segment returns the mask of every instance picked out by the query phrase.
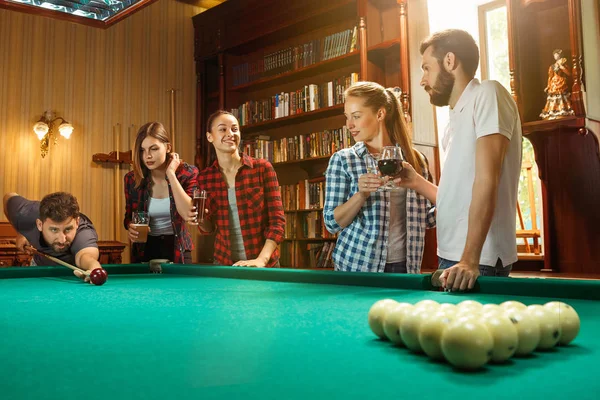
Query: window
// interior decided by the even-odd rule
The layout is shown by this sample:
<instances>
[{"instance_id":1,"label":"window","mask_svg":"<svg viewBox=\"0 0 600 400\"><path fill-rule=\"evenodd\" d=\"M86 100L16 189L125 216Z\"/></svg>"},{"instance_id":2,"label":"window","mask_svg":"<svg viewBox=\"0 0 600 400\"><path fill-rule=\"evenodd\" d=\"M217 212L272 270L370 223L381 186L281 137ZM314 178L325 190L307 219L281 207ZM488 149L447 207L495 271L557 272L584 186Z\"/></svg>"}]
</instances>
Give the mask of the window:
<instances>
[{"instance_id":1,"label":"window","mask_svg":"<svg viewBox=\"0 0 600 400\"><path fill-rule=\"evenodd\" d=\"M517 224L517 245L520 253L534 254L535 256L542 257L541 236L542 217L541 187L533 148L529 140L524 138L522 143L523 153L521 175L519 181ZM478 6L481 74L482 79L498 80L510 93L509 60L508 55L508 25L506 4L504 0L499 0Z\"/></svg>"}]
</instances>

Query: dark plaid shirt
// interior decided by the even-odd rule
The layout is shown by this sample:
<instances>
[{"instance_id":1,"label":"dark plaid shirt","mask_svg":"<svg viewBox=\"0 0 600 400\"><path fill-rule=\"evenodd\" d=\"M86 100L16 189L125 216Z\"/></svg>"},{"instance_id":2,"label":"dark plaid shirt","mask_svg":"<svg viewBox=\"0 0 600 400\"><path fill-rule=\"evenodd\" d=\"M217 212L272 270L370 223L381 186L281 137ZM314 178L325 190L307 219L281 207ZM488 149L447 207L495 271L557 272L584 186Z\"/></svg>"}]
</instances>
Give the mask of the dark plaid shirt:
<instances>
[{"instance_id":1,"label":"dark plaid shirt","mask_svg":"<svg viewBox=\"0 0 600 400\"><path fill-rule=\"evenodd\" d=\"M126 210L124 220L125 229L129 228L133 211L148 211L148 204L151 197L151 189L150 185L152 181L150 176L146 177L138 188L135 187L134 171L130 171L124 178L124 182L126 203ZM184 263L183 252L190 251L194 249L191 234L187 228L186 223L177 211L170 182L168 178L166 178L168 185L170 204L171 221L175 238L174 258L173 263ZM176 171L176 177L187 194L192 198L194 189L197 189L198 168L183 162ZM132 243L131 262L140 262L144 260L144 243Z\"/></svg>"},{"instance_id":2,"label":"dark plaid shirt","mask_svg":"<svg viewBox=\"0 0 600 400\"><path fill-rule=\"evenodd\" d=\"M285 221L277 176L271 164L265 160L252 158L242 153L242 165L238 171L235 180L235 187L237 206L244 246L247 259L254 259L258 257L267 239L270 239L279 244L283 241ZM216 233L214 253L215 262L222 265L233 265L231 255L229 208L227 184L220 170L218 160L200 173L198 181L199 188L207 191L207 206L211 220L216 224ZM275 249L266 267L272 267L279 261L279 249Z\"/></svg>"}]
</instances>

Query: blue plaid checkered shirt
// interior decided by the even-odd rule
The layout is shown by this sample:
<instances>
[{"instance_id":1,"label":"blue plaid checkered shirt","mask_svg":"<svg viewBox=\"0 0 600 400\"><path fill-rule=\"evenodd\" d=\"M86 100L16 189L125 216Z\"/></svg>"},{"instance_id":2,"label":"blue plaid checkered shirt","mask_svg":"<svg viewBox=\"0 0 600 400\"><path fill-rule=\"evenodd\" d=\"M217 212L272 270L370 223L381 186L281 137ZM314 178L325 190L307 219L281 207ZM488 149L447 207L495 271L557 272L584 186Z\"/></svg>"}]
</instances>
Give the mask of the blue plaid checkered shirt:
<instances>
[{"instance_id":1,"label":"blue plaid checkered shirt","mask_svg":"<svg viewBox=\"0 0 600 400\"><path fill-rule=\"evenodd\" d=\"M333 256L335 270L359 272L384 272L388 251L395 251L388 248L390 209L390 193L387 191L373 192L349 226L343 228L334 220L334 209L349 200L358 190L358 178L367 172L366 157L371 157L364 143L359 141L353 147L341 150L332 155L326 173L326 189L324 209L324 220L327 230L332 233L339 233ZM412 190L408 189L406 203L406 224L407 230L406 243L407 269L408 273L420 273L423 255L425 230L435 226L435 207L424 197ZM429 180L429 173L424 155L422 165L424 177Z\"/></svg>"}]
</instances>

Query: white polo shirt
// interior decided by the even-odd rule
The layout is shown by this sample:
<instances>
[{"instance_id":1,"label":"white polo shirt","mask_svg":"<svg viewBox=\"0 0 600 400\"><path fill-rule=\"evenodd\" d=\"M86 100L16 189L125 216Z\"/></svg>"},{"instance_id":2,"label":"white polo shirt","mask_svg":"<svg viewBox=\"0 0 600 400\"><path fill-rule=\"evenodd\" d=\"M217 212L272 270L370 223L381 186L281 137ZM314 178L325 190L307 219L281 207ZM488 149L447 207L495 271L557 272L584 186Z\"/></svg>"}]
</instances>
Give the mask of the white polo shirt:
<instances>
[{"instance_id":1,"label":"white polo shirt","mask_svg":"<svg viewBox=\"0 0 600 400\"><path fill-rule=\"evenodd\" d=\"M516 236L516 209L521 161L522 137L521 124L516 104L506 89L496 81L485 81L481 83L474 78L465 89L454 108L450 110L449 126L443 139L443 145L447 155L444 165L437 194L437 228L438 256L453 261L460 261L465 246L468 228L469 210L475 173L475 156L477 139L484 136L500 133L510 140L503 164L492 223L484 244L480 260L481 265L495 266L499 257L504 267L517 261Z\"/></svg>"}]
</instances>

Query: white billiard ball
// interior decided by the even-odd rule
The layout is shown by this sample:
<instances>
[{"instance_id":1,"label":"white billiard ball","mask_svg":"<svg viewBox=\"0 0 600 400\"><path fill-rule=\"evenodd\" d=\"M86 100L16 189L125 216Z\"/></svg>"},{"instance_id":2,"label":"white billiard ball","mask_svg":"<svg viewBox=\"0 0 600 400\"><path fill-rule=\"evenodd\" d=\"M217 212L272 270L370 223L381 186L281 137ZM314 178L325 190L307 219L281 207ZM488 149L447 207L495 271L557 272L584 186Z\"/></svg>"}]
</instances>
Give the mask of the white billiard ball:
<instances>
[{"instance_id":1,"label":"white billiard ball","mask_svg":"<svg viewBox=\"0 0 600 400\"><path fill-rule=\"evenodd\" d=\"M558 315L553 312L548 308L538 305L529 305L526 312L538 322L540 329L540 340L537 349L546 350L555 346L559 341L561 333L560 325Z\"/></svg>"},{"instance_id":2,"label":"white billiard ball","mask_svg":"<svg viewBox=\"0 0 600 400\"><path fill-rule=\"evenodd\" d=\"M371 329L375 335L382 339L386 339L383 329L383 321L386 313L399 303L397 301L390 299L384 299L378 301L373 304L369 311L368 316L368 322Z\"/></svg>"},{"instance_id":3,"label":"white billiard ball","mask_svg":"<svg viewBox=\"0 0 600 400\"><path fill-rule=\"evenodd\" d=\"M496 304L490 304L492 303L483 305L482 309L482 313L484 314L493 312L504 313L505 309Z\"/></svg>"},{"instance_id":4,"label":"white billiard ball","mask_svg":"<svg viewBox=\"0 0 600 400\"><path fill-rule=\"evenodd\" d=\"M449 303L444 303L440 305L439 310L447 312L448 311L452 312L455 314L458 310L457 306L455 304Z\"/></svg>"},{"instance_id":5,"label":"white billiard ball","mask_svg":"<svg viewBox=\"0 0 600 400\"><path fill-rule=\"evenodd\" d=\"M485 314L481 320L486 326L492 335L494 343L494 347L491 359L492 362L499 363L504 362L514 355L518 346L518 333L516 328L507 316L500 314Z\"/></svg>"},{"instance_id":6,"label":"white billiard ball","mask_svg":"<svg viewBox=\"0 0 600 400\"><path fill-rule=\"evenodd\" d=\"M514 301L510 300L511 301L506 301L500 304L500 308L501 307L506 310L512 309L516 309L520 311L524 311L528 308L527 307L526 305L518 301Z\"/></svg>"},{"instance_id":7,"label":"white billiard ball","mask_svg":"<svg viewBox=\"0 0 600 400\"><path fill-rule=\"evenodd\" d=\"M559 341L559 345L566 345L572 342L578 334L580 329L580 319L578 314L573 307L566 303L558 301L545 303L544 307L547 308L559 316L559 322L561 330L561 335Z\"/></svg>"},{"instance_id":8,"label":"white billiard ball","mask_svg":"<svg viewBox=\"0 0 600 400\"><path fill-rule=\"evenodd\" d=\"M405 314L411 310L414 309L413 305L409 303L402 302L397 304L386 313L383 320L383 330L386 337L393 343L397 345L402 346L403 344L400 333L401 324Z\"/></svg>"},{"instance_id":9,"label":"white billiard ball","mask_svg":"<svg viewBox=\"0 0 600 400\"><path fill-rule=\"evenodd\" d=\"M458 309L461 310L474 310L481 311L483 307L482 304L476 301L472 300L465 300L457 304Z\"/></svg>"},{"instance_id":10,"label":"white billiard ball","mask_svg":"<svg viewBox=\"0 0 600 400\"><path fill-rule=\"evenodd\" d=\"M518 346L515 355L520 356L524 356L528 355L536 349L540 340L540 329L539 324L536 319L532 318L526 311L520 311L515 308L506 311L506 315L511 321L517 330L518 338Z\"/></svg>"},{"instance_id":11,"label":"white billiard ball","mask_svg":"<svg viewBox=\"0 0 600 400\"><path fill-rule=\"evenodd\" d=\"M401 337L403 342L408 349L419 354L422 350L419 341L419 333L422 322L433 313L431 309L423 308L416 308L406 313L402 321L401 332Z\"/></svg>"},{"instance_id":12,"label":"white billiard ball","mask_svg":"<svg viewBox=\"0 0 600 400\"><path fill-rule=\"evenodd\" d=\"M437 312L426 318L421 324L419 331L419 343L424 353L433 359L438 360L442 360L444 357L441 347L441 338L444 330L454 320L454 315L451 310L449 313L444 311L438 310Z\"/></svg>"},{"instance_id":13,"label":"white billiard ball","mask_svg":"<svg viewBox=\"0 0 600 400\"><path fill-rule=\"evenodd\" d=\"M440 306L441 305L437 302L433 300L427 299L415 303L414 307L416 308L435 309L439 308Z\"/></svg>"},{"instance_id":14,"label":"white billiard ball","mask_svg":"<svg viewBox=\"0 0 600 400\"><path fill-rule=\"evenodd\" d=\"M447 361L457 368L471 370L480 368L488 362L493 354L494 344L492 336L485 324L477 321L465 321L455 320L449 326L445 328L442 335L441 344L442 351Z\"/></svg>"}]
</instances>

